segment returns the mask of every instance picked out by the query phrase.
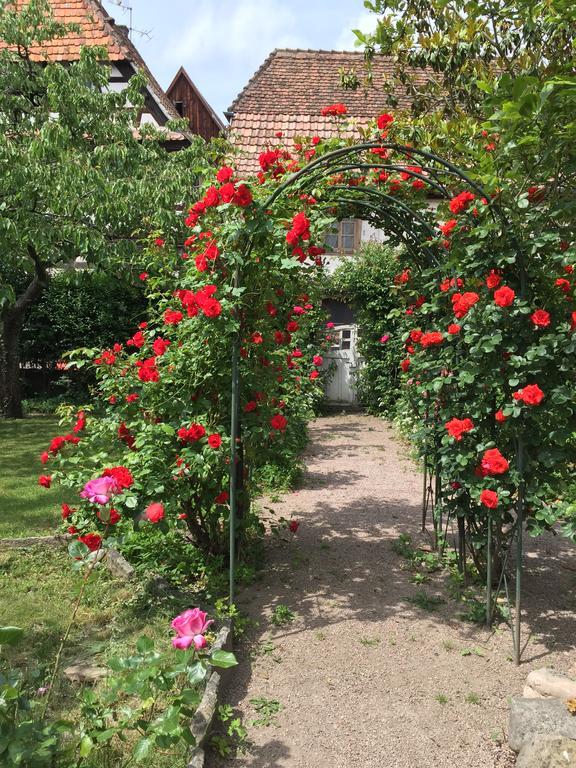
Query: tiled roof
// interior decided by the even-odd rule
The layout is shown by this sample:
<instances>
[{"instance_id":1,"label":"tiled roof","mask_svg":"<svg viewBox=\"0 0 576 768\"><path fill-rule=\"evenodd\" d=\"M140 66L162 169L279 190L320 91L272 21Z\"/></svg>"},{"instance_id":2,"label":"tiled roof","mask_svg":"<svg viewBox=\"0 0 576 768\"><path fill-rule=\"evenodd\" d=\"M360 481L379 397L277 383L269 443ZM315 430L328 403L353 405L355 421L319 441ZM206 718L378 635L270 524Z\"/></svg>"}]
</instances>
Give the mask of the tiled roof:
<instances>
[{"instance_id":1,"label":"tiled roof","mask_svg":"<svg viewBox=\"0 0 576 768\"><path fill-rule=\"evenodd\" d=\"M64 36L43 42L41 46L32 47L30 52L32 60L41 61L78 61L82 46L100 46L106 48L110 62L129 61L136 70L142 71L148 83L150 92L159 104L167 119L171 120L180 118L174 106L152 74L123 27L116 25L114 20L98 0L49 0L55 21L64 24L73 24L79 26L79 31L70 32Z\"/></svg>"},{"instance_id":2,"label":"tiled roof","mask_svg":"<svg viewBox=\"0 0 576 768\"><path fill-rule=\"evenodd\" d=\"M266 145L278 143L275 132L282 131L284 141L300 136L318 135L323 138L336 135L336 121L332 118L323 118L320 114L322 107L343 101L348 110L348 116L356 119L357 123L362 124L386 110L386 95L382 86L393 77L393 61L389 57L375 56L372 67L373 78L371 86L350 90L343 88L340 81L341 71L348 73L354 71L362 82L364 61L361 52L349 52L282 49L273 51L234 101L230 108L234 115L231 119L230 137L242 152L237 162L238 170L245 174L252 174L259 170L257 158ZM403 89L394 94L398 102L396 110L411 109L411 101ZM416 78L424 83L429 75L423 70L416 70ZM354 135L354 131L348 131L345 135Z\"/></svg>"},{"instance_id":3,"label":"tiled roof","mask_svg":"<svg viewBox=\"0 0 576 768\"><path fill-rule=\"evenodd\" d=\"M101 46L107 49L111 61L130 59L126 46L120 36L120 31L115 28L113 20L98 0L49 0L56 21L65 24L75 24L80 28L80 32L70 32L66 36L45 42L40 46L31 49L32 58L37 60L68 61L79 59L81 46Z\"/></svg>"}]
</instances>

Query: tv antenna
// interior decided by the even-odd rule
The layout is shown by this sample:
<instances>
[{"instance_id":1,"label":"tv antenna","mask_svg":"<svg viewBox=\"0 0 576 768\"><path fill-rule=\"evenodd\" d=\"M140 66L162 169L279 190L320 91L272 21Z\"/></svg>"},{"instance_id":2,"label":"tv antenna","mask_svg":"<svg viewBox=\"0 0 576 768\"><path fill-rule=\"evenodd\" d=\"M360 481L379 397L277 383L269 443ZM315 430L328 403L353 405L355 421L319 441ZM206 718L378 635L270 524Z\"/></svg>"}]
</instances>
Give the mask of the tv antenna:
<instances>
[{"instance_id":1,"label":"tv antenna","mask_svg":"<svg viewBox=\"0 0 576 768\"><path fill-rule=\"evenodd\" d=\"M121 8L124 13L128 13L129 18L128 29L128 36L131 40L133 32L142 37L146 37L147 39L151 39L151 32L133 28L133 6L126 0L107 0L111 3Z\"/></svg>"}]
</instances>

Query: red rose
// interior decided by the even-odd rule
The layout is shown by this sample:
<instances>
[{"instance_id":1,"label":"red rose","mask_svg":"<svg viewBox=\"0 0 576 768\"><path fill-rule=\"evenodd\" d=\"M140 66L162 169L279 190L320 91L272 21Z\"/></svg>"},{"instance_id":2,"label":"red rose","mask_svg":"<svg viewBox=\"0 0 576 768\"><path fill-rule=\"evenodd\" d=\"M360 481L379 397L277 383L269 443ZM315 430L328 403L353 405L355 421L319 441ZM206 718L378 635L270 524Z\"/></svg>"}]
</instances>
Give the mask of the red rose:
<instances>
[{"instance_id":1,"label":"red rose","mask_svg":"<svg viewBox=\"0 0 576 768\"><path fill-rule=\"evenodd\" d=\"M156 359L154 356L143 361L136 361L136 365L138 368L138 377L141 382L158 382L160 377L156 365Z\"/></svg>"},{"instance_id":2,"label":"red rose","mask_svg":"<svg viewBox=\"0 0 576 768\"><path fill-rule=\"evenodd\" d=\"M287 420L285 416L281 414L276 414L270 419L270 424L272 428L279 431L284 430L287 426Z\"/></svg>"},{"instance_id":3,"label":"red rose","mask_svg":"<svg viewBox=\"0 0 576 768\"><path fill-rule=\"evenodd\" d=\"M496 270L492 270L486 279L486 284L489 289L493 289L497 287L501 282L502 278L500 274Z\"/></svg>"},{"instance_id":4,"label":"red rose","mask_svg":"<svg viewBox=\"0 0 576 768\"><path fill-rule=\"evenodd\" d=\"M216 449L220 448L222 443L222 439L220 435L215 433L208 436L207 442L211 448Z\"/></svg>"},{"instance_id":5,"label":"red rose","mask_svg":"<svg viewBox=\"0 0 576 768\"><path fill-rule=\"evenodd\" d=\"M458 195L451 199L449 205L450 209L453 214L458 214L462 212L467 210L471 202L475 200L475 196L471 193L467 191L463 191Z\"/></svg>"},{"instance_id":6,"label":"red rose","mask_svg":"<svg viewBox=\"0 0 576 768\"><path fill-rule=\"evenodd\" d=\"M443 335L439 332L434 331L423 334L420 340L420 343L423 348L427 348L431 346L440 344L443 340Z\"/></svg>"},{"instance_id":7,"label":"red rose","mask_svg":"<svg viewBox=\"0 0 576 768\"><path fill-rule=\"evenodd\" d=\"M230 181L234 174L234 169L228 166L222 166L217 173L216 178L219 183L225 183Z\"/></svg>"},{"instance_id":8,"label":"red rose","mask_svg":"<svg viewBox=\"0 0 576 768\"><path fill-rule=\"evenodd\" d=\"M501 307L505 307L510 306L513 302L515 298L515 291L507 286L503 286L494 291L494 300L495 304Z\"/></svg>"},{"instance_id":9,"label":"red rose","mask_svg":"<svg viewBox=\"0 0 576 768\"><path fill-rule=\"evenodd\" d=\"M107 477L111 477L115 479L119 489L121 490L126 489L132 486L134 481L132 474L126 467L122 466L116 466L118 467L106 468L103 473L103 476Z\"/></svg>"},{"instance_id":10,"label":"red rose","mask_svg":"<svg viewBox=\"0 0 576 768\"><path fill-rule=\"evenodd\" d=\"M497 493L488 489L486 489L481 492L480 496L480 500L483 505L490 509L496 508L498 504L498 497Z\"/></svg>"},{"instance_id":11,"label":"red rose","mask_svg":"<svg viewBox=\"0 0 576 768\"><path fill-rule=\"evenodd\" d=\"M48 452L44 451L40 456L40 461L42 465L45 465L48 461L50 457Z\"/></svg>"},{"instance_id":12,"label":"red rose","mask_svg":"<svg viewBox=\"0 0 576 768\"><path fill-rule=\"evenodd\" d=\"M126 342L127 346L133 346L139 349L145 344L146 340L144 335L141 330L132 335L134 336Z\"/></svg>"},{"instance_id":13,"label":"red rose","mask_svg":"<svg viewBox=\"0 0 576 768\"><path fill-rule=\"evenodd\" d=\"M315 355L313 358L313 364L316 366L321 366L323 363L323 357L319 355Z\"/></svg>"},{"instance_id":14,"label":"red rose","mask_svg":"<svg viewBox=\"0 0 576 768\"><path fill-rule=\"evenodd\" d=\"M224 504L228 503L229 497L229 493L226 491L222 491L215 499L215 503L218 504Z\"/></svg>"},{"instance_id":15,"label":"red rose","mask_svg":"<svg viewBox=\"0 0 576 768\"><path fill-rule=\"evenodd\" d=\"M452 295L451 299L455 316L459 319L465 316L472 306L479 301L479 295L474 292L466 292L462 294L456 293Z\"/></svg>"},{"instance_id":16,"label":"red rose","mask_svg":"<svg viewBox=\"0 0 576 768\"><path fill-rule=\"evenodd\" d=\"M394 120L394 116L387 113L385 113L378 116L377 121L377 126L379 130L385 130L391 125Z\"/></svg>"},{"instance_id":17,"label":"red rose","mask_svg":"<svg viewBox=\"0 0 576 768\"><path fill-rule=\"evenodd\" d=\"M313 370L309 375L309 379L312 381L318 378L319 377L319 373L317 370Z\"/></svg>"},{"instance_id":18,"label":"red rose","mask_svg":"<svg viewBox=\"0 0 576 768\"><path fill-rule=\"evenodd\" d=\"M468 418L462 419L453 418L444 425L449 434L458 442L462 440L462 435L472 430L474 427L472 420Z\"/></svg>"},{"instance_id":19,"label":"red rose","mask_svg":"<svg viewBox=\"0 0 576 768\"><path fill-rule=\"evenodd\" d=\"M141 274L140 272L139 278L141 281L145 281L148 279L149 275L147 272L142 272Z\"/></svg>"},{"instance_id":20,"label":"red rose","mask_svg":"<svg viewBox=\"0 0 576 768\"><path fill-rule=\"evenodd\" d=\"M569 280L565 278L559 278L555 280L555 286L560 288L566 294L570 292L571 284Z\"/></svg>"},{"instance_id":21,"label":"red rose","mask_svg":"<svg viewBox=\"0 0 576 768\"><path fill-rule=\"evenodd\" d=\"M257 409L258 405L256 401L252 400L252 401L247 402L245 406L244 407L244 412L248 413L253 411Z\"/></svg>"},{"instance_id":22,"label":"red rose","mask_svg":"<svg viewBox=\"0 0 576 768\"><path fill-rule=\"evenodd\" d=\"M486 450L481 461L481 470L487 475L497 475L505 473L509 468L509 462L500 452L497 448Z\"/></svg>"},{"instance_id":23,"label":"red rose","mask_svg":"<svg viewBox=\"0 0 576 768\"><path fill-rule=\"evenodd\" d=\"M461 329L461 326L457 324L450 324L447 329L447 330L450 335L455 335L459 333Z\"/></svg>"},{"instance_id":24,"label":"red rose","mask_svg":"<svg viewBox=\"0 0 576 768\"><path fill-rule=\"evenodd\" d=\"M135 402L139 400L139 395L136 393L132 393L127 395L125 399L127 403L131 403Z\"/></svg>"},{"instance_id":25,"label":"red rose","mask_svg":"<svg viewBox=\"0 0 576 768\"><path fill-rule=\"evenodd\" d=\"M407 372L410 366L410 360L408 359L404 359L406 360L401 361L400 366L403 372Z\"/></svg>"},{"instance_id":26,"label":"red rose","mask_svg":"<svg viewBox=\"0 0 576 768\"><path fill-rule=\"evenodd\" d=\"M161 338L157 338L153 343L152 347L154 352L156 356L162 356L166 352L169 347L171 343L170 341Z\"/></svg>"},{"instance_id":27,"label":"red rose","mask_svg":"<svg viewBox=\"0 0 576 768\"><path fill-rule=\"evenodd\" d=\"M44 475L40 475L38 479L38 484L43 487L48 488L50 488L51 484L51 476Z\"/></svg>"},{"instance_id":28,"label":"red rose","mask_svg":"<svg viewBox=\"0 0 576 768\"><path fill-rule=\"evenodd\" d=\"M544 393L537 384L526 385L523 389L513 393L514 400L521 401L528 405L533 406L539 405L545 397Z\"/></svg>"},{"instance_id":29,"label":"red rose","mask_svg":"<svg viewBox=\"0 0 576 768\"><path fill-rule=\"evenodd\" d=\"M458 223L457 219L450 219L443 224L439 225L440 230L444 236L449 236L457 225Z\"/></svg>"},{"instance_id":30,"label":"red rose","mask_svg":"<svg viewBox=\"0 0 576 768\"><path fill-rule=\"evenodd\" d=\"M531 316L530 318L533 324L538 327L548 327L551 321L550 314L546 311L542 309L537 309Z\"/></svg>"},{"instance_id":31,"label":"red rose","mask_svg":"<svg viewBox=\"0 0 576 768\"><path fill-rule=\"evenodd\" d=\"M121 517L117 510L112 507L107 513L102 511L98 511L97 516L103 523L113 525L117 524L121 519Z\"/></svg>"},{"instance_id":32,"label":"red rose","mask_svg":"<svg viewBox=\"0 0 576 768\"><path fill-rule=\"evenodd\" d=\"M226 183L220 188L219 192L221 199L223 203L231 203L233 199L236 192L235 184L231 183Z\"/></svg>"},{"instance_id":33,"label":"red rose","mask_svg":"<svg viewBox=\"0 0 576 768\"><path fill-rule=\"evenodd\" d=\"M146 509L144 513L145 517L152 523L157 523L161 521L165 515L165 511L162 503L151 503Z\"/></svg>"},{"instance_id":34,"label":"red rose","mask_svg":"<svg viewBox=\"0 0 576 768\"><path fill-rule=\"evenodd\" d=\"M61 503L61 515L63 520L65 520L73 514L76 510L65 503Z\"/></svg>"},{"instance_id":35,"label":"red rose","mask_svg":"<svg viewBox=\"0 0 576 768\"><path fill-rule=\"evenodd\" d=\"M253 199L252 194L249 188L244 184L240 184L236 191L233 199L233 203L241 207L248 207L252 203Z\"/></svg>"},{"instance_id":36,"label":"red rose","mask_svg":"<svg viewBox=\"0 0 576 768\"><path fill-rule=\"evenodd\" d=\"M89 533L82 536L78 537L78 540L86 545L91 552L99 550L102 542L102 538L99 534L95 533Z\"/></svg>"},{"instance_id":37,"label":"red rose","mask_svg":"<svg viewBox=\"0 0 576 768\"><path fill-rule=\"evenodd\" d=\"M212 207L217 206L220 202L220 198L219 193L215 186L211 186L207 189L202 202L203 202L206 207Z\"/></svg>"},{"instance_id":38,"label":"red rose","mask_svg":"<svg viewBox=\"0 0 576 768\"><path fill-rule=\"evenodd\" d=\"M293 333L297 331L299 328L299 324L295 321L291 321L287 323L286 329L289 333Z\"/></svg>"},{"instance_id":39,"label":"red rose","mask_svg":"<svg viewBox=\"0 0 576 768\"><path fill-rule=\"evenodd\" d=\"M177 325L183 319L183 315L181 311L171 309L167 309L164 314L164 320L165 324L170 325Z\"/></svg>"},{"instance_id":40,"label":"red rose","mask_svg":"<svg viewBox=\"0 0 576 768\"><path fill-rule=\"evenodd\" d=\"M289 521L288 527L290 531L291 532L295 534L298 530L300 524L299 521L293 519Z\"/></svg>"},{"instance_id":41,"label":"red rose","mask_svg":"<svg viewBox=\"0 0 576 768\"><path fill-rule=\"evenodd\" d=\"M135 437L131 433L124 422L121 422L117 432L118 438L123 442L130 448L132 448L135 442Z\"/></svg>"},{"instance_id":42,"label":"red rose","mask_svg":"<svg viewBox=\"0 0 576 768\"><path fill-rule=\"evenodd\" d=\"M205 428L200 424L193 423L189 428L184 427L180 428L177 433L179 439L184 442L195 442L199 440L205 436L206 432Z\"/></svg>"},{"instance_id":43,"label":"red rose","mask_svg":"<svg viewBox=\"0 0 576 768\"><path fill-rule=\"evenodd\" d=\"M507 418L504 414L502 410L500 408L495 414L495 420L499 423L503 423L505 422Z\"/></svg>"},{"instance_id":44,"label":"red rose","mask_svg":"<svg viewBox=\"0 0 576 768\"><path fill-rule=\"evenodd\" d=\"M321 108L320 114L324 117L329 116L336 117L343 116L347 114L347 110L346 106L342 103L338 103Z\"/></svg>"},{"instance_id":45,"label":"red rose","mask_svg":"<svg viewBox=\"0 0 576 768\"><path fill-rule=\"evenodd\" d=\"M422 338L423 334L423 332L419 329L415 329L410 332L409 337L410 340L415 343L419 343Z\"/></svg>"}]
</instances>

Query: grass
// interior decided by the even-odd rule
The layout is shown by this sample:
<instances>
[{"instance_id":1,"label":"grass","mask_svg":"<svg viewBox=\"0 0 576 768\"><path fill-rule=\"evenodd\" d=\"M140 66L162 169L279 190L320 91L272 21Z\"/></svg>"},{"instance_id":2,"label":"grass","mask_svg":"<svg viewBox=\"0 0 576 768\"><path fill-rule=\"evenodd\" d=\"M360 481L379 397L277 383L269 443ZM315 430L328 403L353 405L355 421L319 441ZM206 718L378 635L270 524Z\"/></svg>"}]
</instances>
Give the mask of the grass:
<instances>
[{"instance_id":1,"label":"grass","mask_svg":"<svg viewBox=\"0 0 576 768\"><path fill-rule=\"evenodd\" d=\"M12 666L38 670L38 686L44 685L49 678L58 646L70 619L82 580L82 572L72 571L72 561L65 549L35 546L27 549L0 551L0 625L15 625L25 630L25 642L14 648L2 648ZM178 596L161 594L151 591L145 582L125 583L115 578L103 567L94 571L87 583L82 603L63 655L60 670L79 659L104 667L108 658L133 650L136 640L144 634L154 639L159 650L169 647L171 633L169 627L170 620L182 610L193 606L192 597L184 593ZM78 684L70 683L61 673L57 678L50 707L54 716L73 719L77 708ZM178 757L158 756L146 764L151 768L167 768L184 762L179 750ZM99 764L91 768L110 768Z\"/></svg>"},{"instance_id":2,"label":"grass","mask_svg":"<svg viewBox=\"0 0 576 768\"><path fill-rule=\"evenodd\" d=\"M287 605L279 604L274 609L270 620L272 624L278 627L283 627L292 623L295 619L295 615Z\"/></svg>"},{"instance_id":3,"label":"grass","mask_svg":"<svg viewBox=\"0 0 576 768\"><path fill-rule=\"evenodd\" d=\"M2 503L0 507L0 538L10 538L53 534L58 531L60 520L60 504L69 499L69 491L56 487L46 489L38 485L37 479L40 474L49 474L48 466L42 467L39 460L40 453L46 449L52 437L58 434L58 419L53 416L37 416L20 420L12 420L0 421L0 496Z\"/></svg>"}]
</instances>

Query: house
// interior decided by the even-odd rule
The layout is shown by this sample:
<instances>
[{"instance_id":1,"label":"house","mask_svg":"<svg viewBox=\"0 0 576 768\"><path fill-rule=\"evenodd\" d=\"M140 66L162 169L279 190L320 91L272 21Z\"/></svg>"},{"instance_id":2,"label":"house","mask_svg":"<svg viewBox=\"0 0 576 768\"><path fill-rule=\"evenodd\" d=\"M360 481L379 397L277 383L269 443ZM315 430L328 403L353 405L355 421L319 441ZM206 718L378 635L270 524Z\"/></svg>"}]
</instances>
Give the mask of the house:
<instances>
[{"instance_id":1,"label":"house","mask_svg":"<svg viewBox=\"0 0 576 768\"><path fill-rule=\"evenodd\" d=\"M337 126L335 118L321 116L322 107L343 102L347 108L347 117L360 127L386 110L386 84L392 82L393 62L389 57L375 56L372 67L372 83L366 87L362 82L364 60L362 52L347 52L291 49L280 49L271 53L233 102L226 115L230 121L230 137L240 151L235 165L240 173L247 176L254 175L260 170L258 155L269 146L275 146L281 141L287 145L303 136L331 137L335 135L357 136L356 129ZM327 362L334 364L335 371L328 384L327 395L329 400L339 403L356 403L354 376L363 363L357 352L358 329L352 309L347 304L327 298L324 303L335 326L333 333L335 340ZM331 272L343 258L350 257L363 241L384 241L386 235L363 220L349 219L340 222L337 228L325 237L329 248L327 267ZM394 93L398 109L411 109L411 100L401 88ZM342 84L343 79L360 87L347 90ZM423 81L429 76L423 71L416 70L415 75Z\"/></svg>"},{"instance_id":2,"label":"house","mask_svg":"<svg viewBox=\"0 0 576 768\"><path fill-rule=\"evenodd\" d=\"M72 31L62 37L45 42L31 50L32 60L40 61L72 62L78 60L82 46L99 46L106 49L111 67L109 85L110 89L119 90L125 88L130 78L138 72L142 73L146 80L144 105L139 116L139 126L149 124L162 130L168 121L181 119L182 115L171 100L162 89L129 37L128 28L117 24L98 0L49 0L55 20L61 23L78 25L79 31ZM190 144L190 136L186 133L165 130L166 136L165 146L169 149L178 149Z\"/></svg>"},{"instance_id":3,"label":"house","mask_svg":"<svg viewBox=\"0 0 576 768\"><path fill-rule=\"evenodd\" d=\"M224 124L202 95L185 69L181 67L166 91L166 95L171 100L180 116L187 118L191 133L200 135L207 141L222 135L225 130Z\"/></svg>"}]
</instances>

